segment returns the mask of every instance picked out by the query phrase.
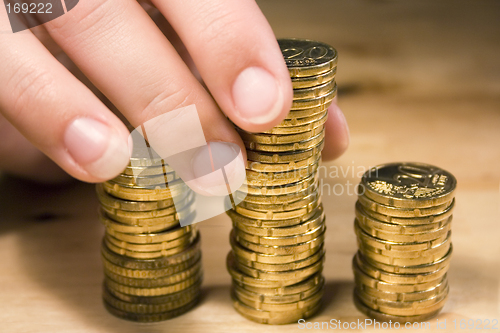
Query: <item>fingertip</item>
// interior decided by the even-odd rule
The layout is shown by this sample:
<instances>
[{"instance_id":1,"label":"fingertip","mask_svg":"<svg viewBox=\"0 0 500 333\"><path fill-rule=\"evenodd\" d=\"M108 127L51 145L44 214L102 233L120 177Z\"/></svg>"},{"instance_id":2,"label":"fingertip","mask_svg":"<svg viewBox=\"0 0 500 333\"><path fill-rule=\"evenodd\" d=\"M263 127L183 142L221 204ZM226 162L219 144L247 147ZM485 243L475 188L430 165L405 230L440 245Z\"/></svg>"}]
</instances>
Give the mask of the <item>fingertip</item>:
<instances>
[{"instance_id":1,"label":"fingertip","mask_svg":"<svg viewBox=\"0 0 500 333\"><path fill-rule=\"evenodd\" d=\"M89 182L100 182L108 180L115 177L124 170L130 159L130 154L128 138L123 136L122 129L116 129L100 121L90 118L76 118L67 126L64 137L64 145L68 153L77 165L84 170L84 175L68 170L67 171L78 179Z\"/></svg>"},{"instance_id":2,"label":"fingertip","mask_svg":"<svg viewBox=\"0 0 500 333\"><path fill-rule=\"evenodd\" d=\"M281 122L286 116L291 106L293 93L290 79L284 80L280 78L261 67L248 67L239 74L234 82L232 89L232 93L234 106L234 114L232 114L232 120L240 127L245 130L252 132L258 132L268 130Z\"/></svg>"},{"instance_id":3,"label":"fingertip","mask_svg":"<svg viewBox=\"0 0 500 333\"><path fill-rule=\"evenodd\" d=\"M333 160L341 156L348 148L350 141L350 134L348 125L345 117L342 111L335 102L328 108L328 119L325 125L325 148L322 153L322 159L325 161Z\"/></svg>"}]
</instances>

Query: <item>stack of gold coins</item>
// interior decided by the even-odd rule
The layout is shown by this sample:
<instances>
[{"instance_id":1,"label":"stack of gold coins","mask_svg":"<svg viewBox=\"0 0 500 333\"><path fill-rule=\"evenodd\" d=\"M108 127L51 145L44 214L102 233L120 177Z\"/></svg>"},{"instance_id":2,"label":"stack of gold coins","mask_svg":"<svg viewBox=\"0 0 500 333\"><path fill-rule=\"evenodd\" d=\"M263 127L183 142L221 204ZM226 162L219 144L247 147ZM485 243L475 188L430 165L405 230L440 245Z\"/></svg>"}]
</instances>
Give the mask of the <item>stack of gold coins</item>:
<instances>
[{"instance_id":1,"label":"stack of gold coins","mask_svg":"<svg viewBox=\"0 0 500 333\"><path fill-rule=\"evenodd\" d=\"M106 230L102 246L102 257L105 275L103 297L105 306L112 314L125 319L143 322L149 322L165 320L182 314L194 307L199 298L202 275L200 240L196 227L189 225L182 228L179 223L180 218L188 219L195 214L193 206L194 194L161 159L139 158L132 157L131 162L121 175L110 181L97 185L97 193L100 203L100 219L105 226Z\"/></svg>"},{"instance_id":2,"label":"stack of gold coins","mask_svg":"<svg viewBox=\"0 0 500 333\"><path fill-rule=\"evenodd\" d=\"M234 196L240 203L228 212L233 224L230 240L232 249L227 258L227 268L233 280L231 293L235 309L246 318L260 323L271 324L287 324L312 315L319 309L323 293L324 279L322 275L324 255L325 219L318 190L317 171L324 140L324 126L327 116L327 109L336 94L335 76L337 59L337 51L325 44L307 40L286 39L278 41L288 66L294 89L293 107L287 118L279 125L264 133L249 133L237 128L245 144L248 158L245 191L236 191Z\"/></svg>"},{"instance_id":3,"label":"stack of gold coins","mask_svg":"<svg viewBox=\"0 0 500 333\"><path fill-rule=\"evenodd\" d=\"M354 298L357 308L367 315L378 320L398 322L414 322L426 320L436 315L444 307L449 291L447 276L452 249L451 238L451 226L456 180L452 174L437 167L419 163L393 163L374 167L365 173L359 186L359 193L356 211L355 228L359 249L353 260L353 269L356 283Z\"/></svg>"}]
</instances>

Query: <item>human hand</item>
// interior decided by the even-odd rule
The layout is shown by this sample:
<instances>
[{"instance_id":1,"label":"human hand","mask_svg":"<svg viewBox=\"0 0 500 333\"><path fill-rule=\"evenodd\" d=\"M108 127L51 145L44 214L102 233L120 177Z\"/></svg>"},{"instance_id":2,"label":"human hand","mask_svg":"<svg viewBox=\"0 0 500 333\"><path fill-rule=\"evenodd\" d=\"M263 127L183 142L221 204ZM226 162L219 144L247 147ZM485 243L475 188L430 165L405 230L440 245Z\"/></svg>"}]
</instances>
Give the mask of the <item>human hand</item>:
<instances>
[{"instance_id":1,"label":"human hand","mask_svg":"<svg viewBox=\"0 0 500 333\"><path fill-rule=\"evenodd\" d=\"M134 127L167 111L193 104L197 106L206 140L234 143L244 152L243 143L225 115L241 128L250 131L266 130L279 123L288 113L292 98L290 78L271 28L253 0L242 0L235 2L224 0L152 1L165 18L151 10L157 25L135 0L92 0L79 3L73 10L38 29L14 34L0 33L0 75L3 79L0 90L0 170L42 181L54 182L64 179L63 173L45 158L44 153L72 177L89 182L99 182L112 178L122 171L128 162L127 129L112 111L114 105ZM347 125L339 108L332 104L326 128L326 142L323 159L337 158L346 148L348 143ZM7 16L0 13L0 30L9 31Z\"/></svg>"}]
</instances>

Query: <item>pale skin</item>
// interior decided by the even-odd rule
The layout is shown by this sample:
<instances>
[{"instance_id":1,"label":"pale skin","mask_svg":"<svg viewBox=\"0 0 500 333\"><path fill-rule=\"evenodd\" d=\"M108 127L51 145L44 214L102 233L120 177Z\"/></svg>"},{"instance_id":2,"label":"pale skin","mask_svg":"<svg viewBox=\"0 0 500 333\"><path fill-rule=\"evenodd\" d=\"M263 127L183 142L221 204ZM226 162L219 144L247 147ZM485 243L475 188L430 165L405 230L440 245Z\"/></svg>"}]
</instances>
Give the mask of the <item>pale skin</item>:
<instances>
[{"instance_id":1,"label":"pale skin","mask_svg":"<svg viewBox=\"0 0 500 333\"><path fill-rule=\"evenodd\" d=\"M196 104L207 141L236 143L244 151L243 143L227 118L245 130L255 132L267 130L281 122L288 112L292 101L292 89L289 75L270 25L254 1L204 0L153 0L149 3L139 3L134 0L83 0L69 13L30 31L0 34L0 137L0 171L45 183L55 183L67 180L70 176L86 182L101 182L116 176L127 164L124 153L127 145L128 130L115 112L135 126L164 112L192 104ZM349 142L349 134L345 118L335 102L329 109L323 160L333 160L345 151ZM4 6L0 6L0 31L11 32Z\"/></svg>"}]
</instances>

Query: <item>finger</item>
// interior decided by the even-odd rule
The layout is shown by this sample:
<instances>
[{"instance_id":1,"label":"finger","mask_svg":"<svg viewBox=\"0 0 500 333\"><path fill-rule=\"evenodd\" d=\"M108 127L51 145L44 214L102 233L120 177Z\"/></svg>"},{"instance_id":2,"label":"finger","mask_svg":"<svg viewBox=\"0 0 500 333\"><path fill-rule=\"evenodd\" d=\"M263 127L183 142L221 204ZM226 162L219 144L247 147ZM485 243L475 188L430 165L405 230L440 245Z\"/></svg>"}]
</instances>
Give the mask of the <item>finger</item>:
<instances>
[{"instance_id":1,"label":"finger","mask_svg":"<svg viewBox=\"0 0 500 333\"><path fill-rule=\"evenodd\" d=\"M53 184L61 183L69 181L72 178L38 149L34 146L13 126L0 114L0 170L6 173L38 182L42 183Z\"/></svg>"},{"instance_id":2,"label":"finger","mask_svg":"<svg viewBox=\"0 0 500 333\"><path fill-rule=\"evenodd\" d=\"M124 125L80 82L67 71L30 32L14 34L0 34L0 63L9 65L0 67L0 73L3 83L0 87L0 109L8 120L32 143L71 175L83 181L96 182L109 179L117 175L126 166L129 157L127 139L128 133ZM6 21L1 21L0 28L3 32L7 30Z\"/></svg>"},{"instance_id":3,"label":"finger","mask_svg":"<svg viewBox=\"0 0 500 333\"><path fill-rule=\"evenodd\" d=\"M47 29L51 35L88 78L95 84L126 117L135 128L159 116L165 116L172 111L193 105L197 108L204 136L207 141L234 143L244 152L243 143L232 126L209 94L195 78L172 46L137 2L133 0L96 0L83 2L63 16L46 24ZM164 139L170 138L168 145L178 147L190 138L190 132L183 133L181 137L175 137L180 131L164 131Z\"/></svg>"},{"instance_id":4,"label":"finger","mask_svg":"<svg viewBox=\"0 0 500 333\"><path fill-rule=\"evenodd\" d=\"M293 93L289 75L280 50L272 30L256 3L251 0L230 1L226 0L188 0L184 1L168 0L152 0L153 4L161 11L179 35L186 46L208 88L226 115L241 128L250 131L263 131L275 126L284 119L291 106Z\"/></svg>"},{"instance_id":5,"label":"finger","mask_svg":"<svg viewBox=\"0 0 500 333\"><path fill-rule=\"evenodd\" d=\"M328 109L328 118L325 127L325 147L322 153L322 159L326 161L335 159L341 156L348 148L350 140L350 136L347 122L344 115L338 106L335 101Z\"/></svg>"}]
</instances>

